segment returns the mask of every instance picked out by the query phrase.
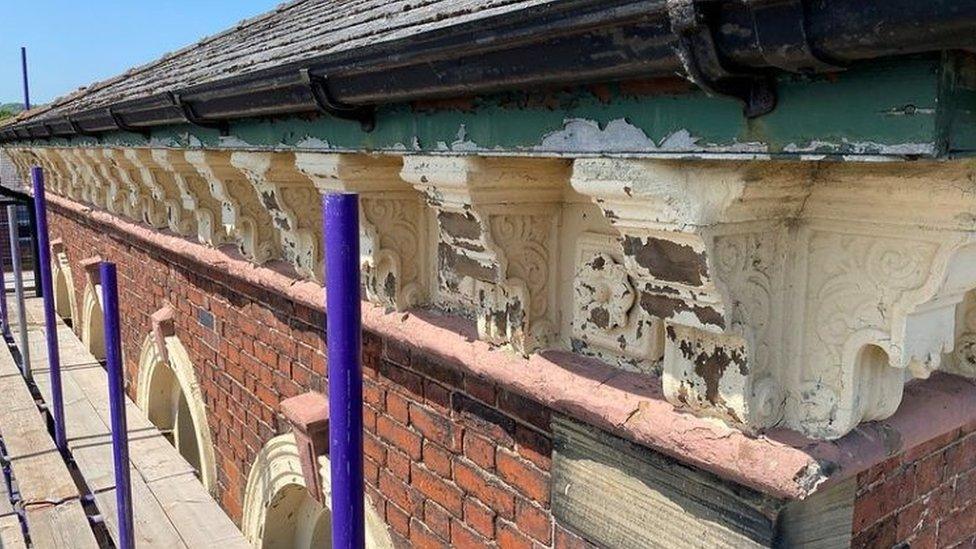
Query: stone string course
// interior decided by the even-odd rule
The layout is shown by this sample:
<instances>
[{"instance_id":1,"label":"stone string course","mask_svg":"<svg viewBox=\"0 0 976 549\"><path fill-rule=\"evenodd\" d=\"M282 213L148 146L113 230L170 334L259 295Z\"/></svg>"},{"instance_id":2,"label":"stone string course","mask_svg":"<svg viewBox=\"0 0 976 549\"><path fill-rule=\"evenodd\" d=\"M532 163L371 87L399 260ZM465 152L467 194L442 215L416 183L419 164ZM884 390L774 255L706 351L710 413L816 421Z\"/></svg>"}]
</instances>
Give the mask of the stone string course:
<instances>
[{"instance_id":1,"label":"stone string course","mask_svg":"<svg viewBox=\"0 0 976 549\"><path fill-rule=\"evenodd\" d=\"M529 396L491 368L462 363L428 351L421 344L429 334L403 332L398 338L382 330L373 308L367 307L364 339L366 475L369 495L399 546L589 547L588 543L554 521L549 510L552 405L569 412L575 405L541 398ZM224 263L193 261L178 246L156 247L146 242L140 228L82 208L67 200L52 196L51 237L62 240L74 274L76 299L83 297L86 283L82 261L96 255L119 263L124 347L129 387L133 391L140 346L151 329L150 315L168 303L175 309L176 334L186 344L203 389L217 453L218 499L235 521L241 518L244 487L252 461L267 440L289 427L278 415L279 401L310 390L326 390L322 310L263 287L232 269L243 261L226 255ZM796 442L810 453L849 460L839 468L847 474L861 470L853 533L862 546L885 546L889 539L921 544L926 539L942 545L974 543L973 504L976 499L976 425L964 404L971 382L932 380L955 388L945 392L949 419L925 425L895 417L876 431L864 429L836 443ZM696 423L698 429L715 429L711 448L692 448L687 458L701 466L705 450L744 461L726 467L742 474L751 452L766 464L808 454L766 439L747 439L740 433L673 411L655 418L669 426L676 416ZM889 453L907 452L872 466L883 447L880 432L896 432L905 446L888 449ZM494 352L501 369L537 368L539 363ZM576 415L612 431L582 400L575 404ZM765 491L785 498L791 495L785 485L775 486L777 470L768 470ZM951 432L920 445L934 425L946 425ZM911 386L906 404L932 402L939 387L913 401ZM754 470L755 478L738 480L755 488L763 472ZM658 394L642 402L668 406ZM187 243L188 249L207 250L200 245ZM740 446L721 446L736 439Z\"/></svg>"},{"instance_id":2,"label":"stone string course","mask_svg":"<svg viewBox=\"0 0 976 549\"><path fill-rule=\"evenodd\" d=\"M387 340L368 333L364 336L365 468L369 494L400 546L478 546L493 541L508 547L563 547L586 546L579 538L555 525L549 512L550 409L491 383L411 352L408 342ZM310 390L325 391L324 313L289 301L213 270L191 271L114 237L95 224L83 222L55 206L50 217L52 236L63 241L74 273L84 272L79 259L95 254L118 263L124 350L129 391L134 392L140 347L151 329L151 314L168 302L175 308L176 335L186 344L204 393L217 453L219 501L236 522L241 520L245 481L252 461L267 440L291 427L277 415L280 401ZM75 296L85 295L87 282L85 276L75 276ZM213 314L214 329L206 328L199 319Z\"/></svg>"}]
</instances>

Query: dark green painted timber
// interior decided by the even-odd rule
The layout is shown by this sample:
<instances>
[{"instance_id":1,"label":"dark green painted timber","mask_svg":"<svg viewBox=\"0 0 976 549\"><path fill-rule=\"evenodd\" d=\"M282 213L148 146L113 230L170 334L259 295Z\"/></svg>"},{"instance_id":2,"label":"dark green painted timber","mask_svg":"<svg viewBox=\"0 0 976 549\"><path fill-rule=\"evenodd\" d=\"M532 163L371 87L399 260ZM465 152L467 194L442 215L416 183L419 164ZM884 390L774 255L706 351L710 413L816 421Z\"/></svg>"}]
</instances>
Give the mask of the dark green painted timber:
<instances>
[{"instance_id":1,"label":"dark green painted timber","mask_svg":"<svg viewBox=\"0 0 976 549\"><path fill-rule=\"evenodd\" d=\"M785 75L779 79L779 106L770 115L747 121L737 101L707 96L677 81L630 83L530 93L512 92L483 97L424 104L399 104L379 107L375 131L365 133L358 123L314 115L272 119L251 119L232 122L224 137L215 129L181 126L154 129L149 139L137 134L113 133L96 138L37 140L34 145L74 145L256 148L308 149L341 151L486 153L556 155L614 154L629 155L757 155L853 158L866 156L941 157L972 154L976 149L976 67L972 55L946 54L891 59L861 64L839 74L815 76Z\"/></svg>"}]
</instances>

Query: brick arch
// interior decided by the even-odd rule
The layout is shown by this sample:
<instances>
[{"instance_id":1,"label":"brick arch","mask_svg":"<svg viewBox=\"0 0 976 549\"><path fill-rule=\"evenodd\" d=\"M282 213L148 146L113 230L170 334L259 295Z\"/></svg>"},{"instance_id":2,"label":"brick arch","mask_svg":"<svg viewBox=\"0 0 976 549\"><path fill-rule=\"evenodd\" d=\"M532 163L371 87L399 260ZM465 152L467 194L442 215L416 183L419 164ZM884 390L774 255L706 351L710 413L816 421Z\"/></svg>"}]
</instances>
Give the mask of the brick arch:
<instances>
[{"instance_id":1,"label":"brick arch","mask_svg":"<svg viewBox=\"0 0 976 549\"><path fill-rule=\"evenodd\" d=\"M81 319L80 326L82 342L90 353L98 360L104 360L105 356L104 320L101 290L101 284L96 281L89 280L85 287L81 311Z\"/></svg>"},{"instance_id":2,"label":"brick arch","mask_svg":"<svg viewBox=\"0 0 976 549\"><path fill-rule=\"evenodd\" d=\"M137 405L146 413L152 423L162 430L171 431L167 438L199 472L200 481L212 495L217 489L217 476L215 451L202 391L196 376L190 357L182 343L175 335L159 337L155 334L149 334L141 348L136 393Z\"/></svg>"},{"instance_id":3,"label":"brick arch","mask_svg":"<svg viewBox=\"0 0 976 549\"><path fill-rule=\"evenodd\" d=\"M67 256L62 246L52 245L52 272L56 312L63 320L75 322L79 319L73 276Z\"/></svg>"},{"instance_id":4,"label":"brick arch","mask_svg":"<svg viewBox=\"0 0 976 549\"><path fill-rule=\"evenodd\" d=\"M293 434L287 433L270 439L262 449L251 468L246 486L242 525L242 531L252 546L262 548L327 546L331 544L329 527L330 511L319 504L308 493L299 458L299 451ZM383 522L367 500L365 507L366 521L366 547L378 549L392 548L392 543ZM330 494L329 464L328 457L322 455L319 459L319 469L322 479L323 493Z\"/></svg>"}]
</instances>

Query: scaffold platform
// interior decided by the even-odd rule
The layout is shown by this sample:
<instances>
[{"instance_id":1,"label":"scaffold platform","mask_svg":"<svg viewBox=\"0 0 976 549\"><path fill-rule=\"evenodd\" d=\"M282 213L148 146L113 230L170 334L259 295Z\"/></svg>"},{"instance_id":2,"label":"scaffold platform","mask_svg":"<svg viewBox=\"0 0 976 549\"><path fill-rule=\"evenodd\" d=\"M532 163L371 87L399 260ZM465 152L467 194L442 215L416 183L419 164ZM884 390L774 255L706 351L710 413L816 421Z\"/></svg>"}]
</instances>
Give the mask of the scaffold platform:
<instances>
[{"instance_id":1,"label":"scaffold platform","mask_svg":"<svg viewBox=\"0 0 976 549\"><path fill-rule=\"evenodd\" d=\"M32 382L28 384L20 369L20 353L12 342L19 341L16 303L11 298L9 310L12 339L0 347L0 394L5 395L6 409L0 416L0 426L6 482L0 488L0 547L105 547L119 544L107 371L63 321L57 320L68 450L65 456L56 448L45 411L51 400L51 387L41 298L26 301ZM196 471L130 399L126 399L135 545L139 547L249 547L243 536L198 479Z\"/></svg>"}]
</instances>

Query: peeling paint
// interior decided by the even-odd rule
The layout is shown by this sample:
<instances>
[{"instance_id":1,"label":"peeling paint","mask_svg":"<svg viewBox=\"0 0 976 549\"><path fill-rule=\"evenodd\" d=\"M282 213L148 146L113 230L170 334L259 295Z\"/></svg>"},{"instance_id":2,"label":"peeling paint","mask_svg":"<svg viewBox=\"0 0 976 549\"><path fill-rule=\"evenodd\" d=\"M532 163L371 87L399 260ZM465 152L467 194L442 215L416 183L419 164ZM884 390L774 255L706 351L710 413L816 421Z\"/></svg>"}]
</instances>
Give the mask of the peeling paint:
<instances>
[{"instance_id":1,"label":"peeling paint","mask_svg":"<svg viewBox=\"0 0 976 549\"><path fill-rule=\"evenodd\" d=\"M926 156L935 155L936 148L934 143L912 143L886 144L875 142L850 142L845 138L836 143L815 140L803 145L791 143L783 147L783 151L789 153L826 153L830 154L843 153L847 155L880 155L903 156Z\"/></svg>"},{"instance_id":2,"label":"peeling paint","mask_svg":"<svg viewBox=\"0 0 976 549\"><path fill-rule=\"evenodd\" d=\"M235 135L223 136L219 136L219 141L220 147L235 149L247 149L255 146Z\"/></svg>"}]
</instances>

